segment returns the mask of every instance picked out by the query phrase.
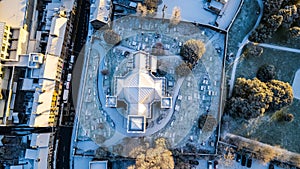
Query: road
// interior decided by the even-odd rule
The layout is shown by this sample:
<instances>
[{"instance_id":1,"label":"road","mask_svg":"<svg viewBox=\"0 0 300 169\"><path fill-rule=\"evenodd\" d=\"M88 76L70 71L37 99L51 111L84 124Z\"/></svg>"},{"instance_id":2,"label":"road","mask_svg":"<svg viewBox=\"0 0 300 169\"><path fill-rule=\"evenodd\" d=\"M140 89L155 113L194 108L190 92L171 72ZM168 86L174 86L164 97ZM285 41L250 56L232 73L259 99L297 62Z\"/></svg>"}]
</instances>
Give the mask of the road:
<instances>
[{"instance_id":1,"label":"road","mask_svg":"<svg viewBox=\"0 0 300 169\"><path fill-rule=\"evenodd\" d=\"M56 168L59 169L69 169L70 167L70 163L69 158L70 160L70 145L72 134L72 128L70 127L60 127L58 130L57 138L58 142L59 142L57 151L57 155L56 160L57 158L56 164Z\"/></svg>"}]
</instances>

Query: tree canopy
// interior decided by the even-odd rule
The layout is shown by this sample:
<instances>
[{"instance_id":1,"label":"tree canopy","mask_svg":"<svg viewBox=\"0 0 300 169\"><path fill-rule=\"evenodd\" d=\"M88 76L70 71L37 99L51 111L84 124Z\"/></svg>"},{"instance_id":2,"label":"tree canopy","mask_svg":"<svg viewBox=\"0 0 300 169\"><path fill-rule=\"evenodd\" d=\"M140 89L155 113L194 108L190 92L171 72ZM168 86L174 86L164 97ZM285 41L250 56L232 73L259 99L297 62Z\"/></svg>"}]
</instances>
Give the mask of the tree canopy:
<instances>
[{"instance_id":1,"label":"tree canopy","mask_svg":"<svg viewBox=\"0 0 300 169\"><path fill-rule=\"evenodd\" d=\"M239 117L247 119L254 118L264 114L267 111L276 111L282 108L291 104L293 100L293 94L292 87L287 83L280 81L276 80L272 80L267 82L263 82L256 78L252 79L238 78L235 85L233 96L228 102L226 106L226 112L230 114L233 117Z\"/></svg>"},{"instance_id":2,"label":"tree canopy","mask_svg":"<svg viewBox=\"0 0 300 169\"><path fill-rule=\"evenodd\" d=\"M103 37L106 43L116 45L114 44L118 44L121 40L121 36L112 30L105 30L103 34Z\"/></svg>"},{"instance_id":3,"label":"tree canopy","mask_svg":"<svg viewBox=\"0 0 300 169\"><path fill-rule=\"evenodd\" d=\"M291 104L293 101L293 90L290 84L277 80L271 80L271 81L267 83L267 85L272 92L273 94L273 100L270 105L270 109L274 111L279 110L284 107Z\"/></svg>"},{"instance_id":4,"label":"tree canopy","mask_svg":"<svg viewBox=\"0 0 300 169\"><path fill-rule=\"evenodd\" d=\"M266 64L262 66L258 69L257 74L258 75L256 75L259 80L263 82L266 82L271 80L275 78L276 77L276 73L275 66L273 65L268 65Z\"/></svg>"},{"instance_id":5,"label":"tree canopy","mask_svg":"<svg viewBox=\"0 0 300 169\"><path fill-rule=\"evenodd\" d=\"M136 152L131 152L131 154L135 154L134 158L136 158L136 164L135 166L131 166L131 168L142 169L174 169L174 160L171 151L167 149L166 142L167 141L163 138L159 138L155 140L155 147L153 148L149 148L145 149L144 147L142 148L138 148L138 147L132 150Z\"/></svg>"},{"instance_id":6,"label":"tree canopy","mask_svg":"<svg viewBox=\"0 0 300 169\"><path fill-rule=\"evenodd\" d=\"M257 28L250 36L250 40L256 42L263 42L268 39L272 38L273 34L277 31L279 27L282 27L281 31L283 30L288 31L291 27L295 26L299 26L300 11L299 9L300 7L299 0L264 0L263 16L260 24Z\"/></svg>"},{"instance_id":7,"label":"tree canopy","mask_svg":"<svg viewBox=\"0 0 300 169\"><path fill-rule=\"evenodd\" d=\"M165 55L164 46L161 42L157 42L152 48L152 50L151 54L157 56L161 56Z\"/></svg>"},{"instance_id":8,"label":"tree canopy","mask_svg":"<svg viewBox=\"0 0 300 169\"><path fill-rule=\"evenodd\" d=\"M189 39L191 40L186 41L181 48L180 53L184 60L186 60L193 65L195 65L200 58L202 57L206 50L205 45L202 41L193 39Z\"/></svg>"},{"instance_id":9,"label":"tree canopy","mask_svg":"<svg viewBox=\"0 0 300 169\"><path fill-rule=\"evenodd\" d=\"M170 22L172 25L176 25L180 22L181 18L181 11L179 7L174 7L173 10L172 15L170 21Z\"/></svg>"},{"instance_id":10,"label":"tree canopy","mask_svg":"<svg viewBox=\"0 0 300 169\"><path fill-rule=\"evenodd\" d=\"M161 2L158 0L145 0L145 4L148 10L152 10L156 11L158 7L158 4Z\"/></svg>"}]
</instances>

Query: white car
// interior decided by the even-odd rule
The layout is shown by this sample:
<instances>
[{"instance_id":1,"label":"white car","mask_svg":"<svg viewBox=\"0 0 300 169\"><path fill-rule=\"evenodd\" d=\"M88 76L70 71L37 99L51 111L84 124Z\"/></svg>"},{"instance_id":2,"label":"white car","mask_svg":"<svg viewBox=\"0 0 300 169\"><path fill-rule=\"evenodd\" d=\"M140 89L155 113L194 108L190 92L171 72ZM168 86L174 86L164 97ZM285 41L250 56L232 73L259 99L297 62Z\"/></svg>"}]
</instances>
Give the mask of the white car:
<instances>
[{"instance_id":1,"label":"white car","mask_svg":"<svg viewBox=\"0 0 300 169\"><path fill-rule=\"evenodd\" d=\"M70 84L70 82L66 82L65 85L65 87L68 91Z\"/></svg>"},{"instance_id":2,"label":"white car","mask_svg":"<svg viewBox=\"0 0 300 169\"><path fill-rule=\"evenodd\" d=\"M74 57L76 56L72 55L71 55L70 59L70 63L74 63Z\"/></svg>"},{"instance_id":3,"label":"white car","mask_svg":"<svg viewBox=\"0 0 300 169\"><path fill-rule=\"evenodd\" d=\"M72 77L72 74L70 72L67 76L67 81L70 82Z\"/></svg>"}]
</instances>

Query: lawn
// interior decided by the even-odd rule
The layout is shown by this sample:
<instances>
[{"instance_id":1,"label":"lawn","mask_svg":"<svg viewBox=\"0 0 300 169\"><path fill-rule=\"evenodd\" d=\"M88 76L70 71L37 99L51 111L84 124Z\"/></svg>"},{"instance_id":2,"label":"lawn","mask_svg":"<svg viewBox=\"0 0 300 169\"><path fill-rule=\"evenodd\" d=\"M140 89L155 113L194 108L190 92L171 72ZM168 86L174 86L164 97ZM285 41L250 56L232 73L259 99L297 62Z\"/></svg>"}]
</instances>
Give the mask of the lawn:
<instances>
[{"instance_id":1,"label":"lawn","mask_svg":"<svg viewBox=\"0 0 300 169\"><path fill-rule=\"evenodd\" d=\"M273 35L271 39L266 40L266 43L274 44L277 45L284 46L292 48L296 48L300 49L300 41L299 37L298 40L289 38L288 36L289 34L288 35L288 30L285 28L279 28Z\"/></svg>"},{"instance_id":2,"label":"lawn","mask_svg":"<svg viewBox=\"0 0 300 169\"><path fill-rule=\"evenodd\" d=\"M295 53L277 50L273 49L266 48L262 49L264 50L263 54L259 57L249 57L245 56L241 57L241 58L237 66L237 72L236 77L254 78L259 67L265 64L270 64L274 65L277 71L277 79L292 84L296 71L300 68L300 58L299 54Z\"/></svg>"},{"instance_id":3,"label":"lawn","mask_svg":"<svg viewBox=\"0 0 300 169\"><path fill-rule=\"evenodd\" d=\"M259 11L259 6L257 2L258 1L249 0L245 0L243 5L233 24L228 33L228 54L232 53L235 55L238 49L238 45L243 39L246 35L248 33L249 33L254 26L258 18L258 16L255 12Z\"/></svg>"},{"instance_id":4,"label":"lawn","mask_svg":"<svg viewBox=\"0 0 300 169\"><path fill-rule=\"evenodd\" d=\"M293 114L295 118L293 122L279 122L275 120L272 116L274 116L274 113L268 113L263 117L261 117L247 121L239 120L234 120L230 122L229 132L266 143L273 145L277 145L290 151L296 152L300 153L299 134L300 136L300 108L300 101L295 98L293 104L282 111ZM299 54L295 53L287 52L271 49L264 48L264 53L259 57L242 57L238 64L236 78L241 77L250 78L254 78L259 67L264 64L272 64L276 67L277 73L277 79L287 82L292 84L295 73L300 67L300 58Z\"/></svg>"}]
</instances>

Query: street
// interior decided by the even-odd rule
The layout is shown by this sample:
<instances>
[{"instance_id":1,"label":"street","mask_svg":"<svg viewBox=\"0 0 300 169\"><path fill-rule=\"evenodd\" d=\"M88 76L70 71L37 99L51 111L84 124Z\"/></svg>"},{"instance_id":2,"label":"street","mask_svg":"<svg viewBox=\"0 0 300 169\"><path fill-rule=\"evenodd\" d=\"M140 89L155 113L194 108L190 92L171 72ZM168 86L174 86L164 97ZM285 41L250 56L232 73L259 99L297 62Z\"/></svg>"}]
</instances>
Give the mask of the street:
<instances>
[{"instance_id":1,"label":"street","mask_svg":"<svg viewBox=\"0 0 300 169\"><path fill-rule=\"evenodd\" d=\"M57 135L57 140L59 140L59 144L58 146L57 153L56 168L59 169L69 169L70 167L69 158L70 160L70 147L72 132L72 128L70 127L59 127Z\"/></svg>"}]
</instances>

